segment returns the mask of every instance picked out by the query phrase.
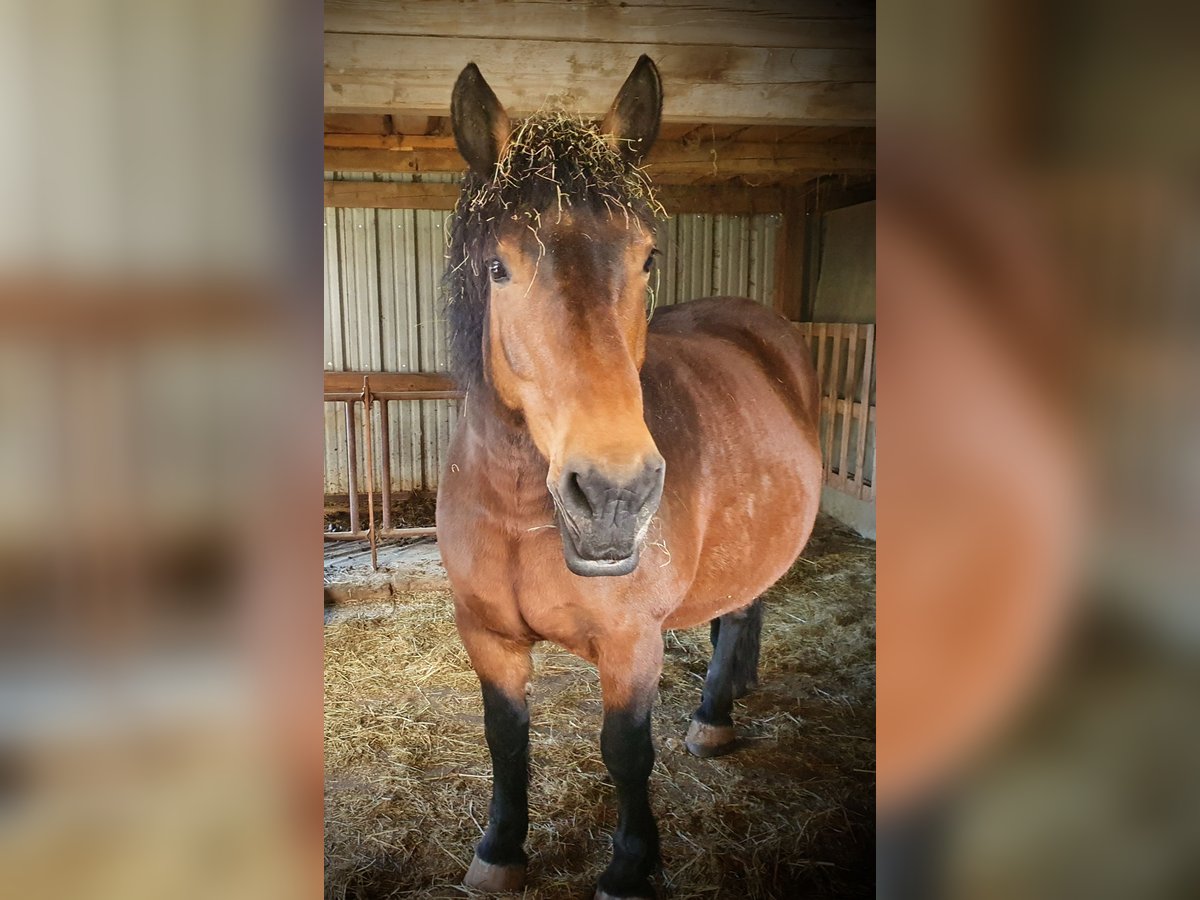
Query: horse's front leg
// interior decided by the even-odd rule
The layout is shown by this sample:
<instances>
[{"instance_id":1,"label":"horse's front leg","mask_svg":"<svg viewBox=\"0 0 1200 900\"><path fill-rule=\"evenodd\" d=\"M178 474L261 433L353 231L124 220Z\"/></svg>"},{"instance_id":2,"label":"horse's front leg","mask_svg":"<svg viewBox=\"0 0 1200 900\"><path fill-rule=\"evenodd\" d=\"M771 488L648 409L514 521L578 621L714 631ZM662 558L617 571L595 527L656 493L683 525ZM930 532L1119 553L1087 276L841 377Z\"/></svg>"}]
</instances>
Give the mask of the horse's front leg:
<instances>
[{"instance_id":1,"label":"horse's front leg","mask_svg":"<svg viewBox=\"0 0 1200 900\"><path fill-rule=\"evenodd\" d=\"M528 829L529 715L526 692L531 672L530 646L479 628L468 616L460 612L458 619L459 632L481 684L483 698L485 732L493 767L493 781L487 828L464 880L467 886L490 892L514 891L522 888L525 881L527 858L523 847Z\"/></svg>"},{"instance_id":2,"label":"horse's front leg","mask_svg":"<svg viewBox=\"0 0 1200 900\"><path fill-rule=\"evenodd\" d=\"M596 898L651 898L655 896L650 877L659 863L659 835L649 801L649 777L655 760L651 732L651 712L657 692L663 653L661 632L656 624L642 634L609 635L599 643L599 667L604 709L601 743L602 757L618 791L618 820L613 839L613 858L600 878Z\"/></svg>"}]
</instances>

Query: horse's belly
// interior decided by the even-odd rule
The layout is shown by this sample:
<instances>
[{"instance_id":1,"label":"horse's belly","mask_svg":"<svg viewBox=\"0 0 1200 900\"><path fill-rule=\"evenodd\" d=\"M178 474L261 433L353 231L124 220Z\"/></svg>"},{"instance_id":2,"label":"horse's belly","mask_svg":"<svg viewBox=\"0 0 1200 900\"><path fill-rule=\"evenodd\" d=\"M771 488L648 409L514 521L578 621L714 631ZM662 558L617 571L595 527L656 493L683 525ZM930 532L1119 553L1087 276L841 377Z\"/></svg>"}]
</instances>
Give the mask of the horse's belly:
<instances>
[{"instance_id":1,"label":"horse's belly","mask_svg":"<svg viewBox=\"0 0 1200 900\"><path fill-rule=\"evenodd\" d=\"M808 541L820 501L821 467L819 451L803 428L796 428L789 455L759 458L749 449L739 471L718 484L708 504L708 516L692 582L677 608L663 624L668 628L692 627L749 604L786 573Z\"/></svg>"}]
</instances>

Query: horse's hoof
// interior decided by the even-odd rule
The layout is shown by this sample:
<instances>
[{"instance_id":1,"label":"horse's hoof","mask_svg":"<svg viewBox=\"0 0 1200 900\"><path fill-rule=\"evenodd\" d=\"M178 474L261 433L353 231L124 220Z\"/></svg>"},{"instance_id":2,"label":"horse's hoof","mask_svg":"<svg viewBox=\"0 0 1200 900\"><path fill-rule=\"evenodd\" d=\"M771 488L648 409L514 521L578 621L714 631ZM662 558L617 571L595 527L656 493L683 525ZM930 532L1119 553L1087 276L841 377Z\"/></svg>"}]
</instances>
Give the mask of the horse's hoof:
<instances>
[{"instance_id":1,"label":"horse's hoof","mask_svg":"<svg viewBox=\"0 0 1200 900\"><path fill-rule=\"evenodd\" d=\"M493 893L519 891L525 886L526 870L525 865L500 865L487 863L475 855L464 879L464 885L485 892Z\"/></svg>"},{"instance_id":2,"label":"horse's hoof","mask_svg":"<svg viewBox=\"0 0 1200 900\"><path fill-rule=\"evenodd\" d=\"M695 756L702 758L707 758L721 755L727 753L733 749L735 744L735 728L731 725L727 726L711 725L693 719L685 739L686 748Z\"/></svg>"}]
</instances>

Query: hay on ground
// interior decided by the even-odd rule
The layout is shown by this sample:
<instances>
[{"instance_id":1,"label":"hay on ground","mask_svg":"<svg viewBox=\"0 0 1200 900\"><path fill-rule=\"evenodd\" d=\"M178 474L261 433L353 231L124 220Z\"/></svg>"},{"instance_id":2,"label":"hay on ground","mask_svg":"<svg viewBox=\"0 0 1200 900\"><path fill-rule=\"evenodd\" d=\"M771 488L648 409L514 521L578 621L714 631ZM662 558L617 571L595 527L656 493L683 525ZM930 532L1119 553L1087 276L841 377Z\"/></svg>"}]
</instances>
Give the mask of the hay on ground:
<instances>
[{"instance_id":1,"label":"hay on ground","mask_svg":"<svg viewBox=\"0 0 1200 900\"><path fill-rule=\"evenodd\" d=\"M673 898L849 897L873 895L874 625L874 547L823 516L802 559L768 595L758 690L736 705L735 717L744 746L729 757L699 761L688 754L681 741L698 698L710 652L706 628L669 633L654 727L657 758L652 779L652 800L662 834L663 895ZM395 897L458 898L474 894L459 885L486 822L490 777L478 684L455 632L450 594L438 592L398 597L397 615L382 622L345 622L326 631L326 895L337 900ZM549 900L587 896L609 856L616 800L598 749L601 703L598 679L591 665L549 644L537 647L531 703L530 880L525 897Z\"/></svg>"}]
</instances>

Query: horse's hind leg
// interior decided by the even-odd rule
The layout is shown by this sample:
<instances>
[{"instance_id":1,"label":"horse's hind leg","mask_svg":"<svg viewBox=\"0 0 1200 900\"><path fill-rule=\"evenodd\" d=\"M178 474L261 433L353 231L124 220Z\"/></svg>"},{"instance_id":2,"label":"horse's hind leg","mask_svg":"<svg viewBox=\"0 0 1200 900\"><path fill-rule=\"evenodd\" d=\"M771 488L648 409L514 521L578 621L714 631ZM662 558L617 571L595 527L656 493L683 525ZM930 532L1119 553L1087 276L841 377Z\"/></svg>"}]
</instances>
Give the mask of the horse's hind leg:
<instances>
[{"instance_id":1,"label":"horse's hind leg","mask_svg":"<svg viewBox=\"0 0 1200 900\"><path fill-rule=\"evenodd\" d=\"M529 645L503 639L492 633L474 628L459 616L459 632L482 686L485 732L493 766L493 781L487 828L464 880L465 885L487 892L515 891L524 887L527 858L523 847L528 827L529 716L526 692L531 670Z\"/></svg>"},{"instance_id":2,"label":"horse's hind leg","mask_svg":"<svg viewBox=\"0 0 1200 900\"><path fill-rule=\"evenodd\" d=\"M746 615L734 650L732 680L732 689L733 699L740 699L758 686L758 667L760 651L760 639L763 616L763 605L761 597L737 615ZM718 642L721 623L723 616L710 622L710 638L715 652Z\"/></svg>"},{"instance_id":3,"label":"horse's hind leg","mask_svg":"<svg viewBox=\"0 0 1200 900\"><path fill-rule=\"evenodd\" d=\"M690 752L699 757L710 757L728 752L734 748L735 733L731 716L734 699L742 696L757 683L757 670L762 613L761 600L756 600L750 607L723 616L713 622L714 651L707 672L701 703L695 713L685 741Z\"/></svg>"}]
</instances>

